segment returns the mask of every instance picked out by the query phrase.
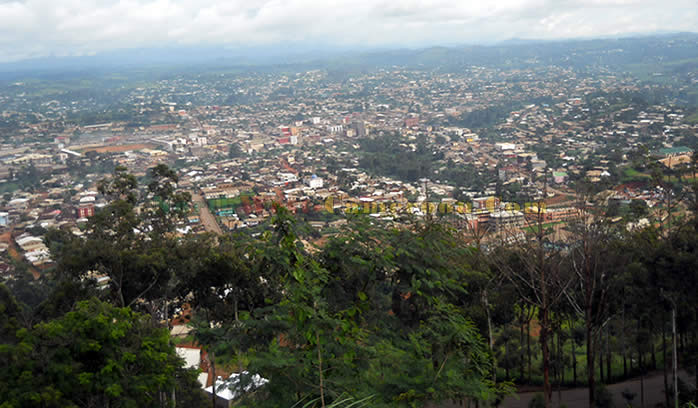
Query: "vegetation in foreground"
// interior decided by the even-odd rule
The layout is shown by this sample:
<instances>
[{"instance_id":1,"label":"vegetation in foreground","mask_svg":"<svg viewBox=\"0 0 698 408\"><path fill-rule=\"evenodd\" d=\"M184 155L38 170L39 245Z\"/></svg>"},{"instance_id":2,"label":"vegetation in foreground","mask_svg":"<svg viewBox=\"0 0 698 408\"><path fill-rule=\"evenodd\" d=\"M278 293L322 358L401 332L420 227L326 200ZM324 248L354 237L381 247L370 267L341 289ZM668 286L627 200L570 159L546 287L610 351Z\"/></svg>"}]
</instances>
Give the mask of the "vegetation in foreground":
<instances>
[{"instance_id":1,"label":"vegetation in foreground","mask_svg":"<svg viewBox=\"0 0 698 408\"><path fill-rule=\"evenodd\" d=\"M91 219L82 238L60 230L51 231L46 238L56 265L39 280L17 279L1 289L0 358L6 368L0 375L2 407L43 406L209 406L194 378L197 373L182 368L164 324L185 302L191 306L196 338L220 368L261 374L271 382L239 400L237 406L342 406L350 401L377 407L421 407L429 402L468 401L495 406L515 385L543 380L543 406L548 406L553 384L573 383L604 383L659 367L670 373L671 311L677 312L677 340L681 367L695 370L698 225L692 216L665 228L626 232L596 217L568 226L573 238L566 246L552 245L538 227L529 243L488 247L466 244L463 236L438 219L415 222L408 228L384 228L359 217L320 249L306 243L293 215L277 205L272 229L259 236L177 236L174 226L188 212L188 196L176 193L176 175L164 166L151 170L149 185L139 188L134 178L119 168L99 189L112 198L111 204ZM590 407L605 394L590 387ZM100 289L94 277L108 275L109 285ZM680 398L695 401L695 391L687 390Z\"/></svg>"}]
</instances>

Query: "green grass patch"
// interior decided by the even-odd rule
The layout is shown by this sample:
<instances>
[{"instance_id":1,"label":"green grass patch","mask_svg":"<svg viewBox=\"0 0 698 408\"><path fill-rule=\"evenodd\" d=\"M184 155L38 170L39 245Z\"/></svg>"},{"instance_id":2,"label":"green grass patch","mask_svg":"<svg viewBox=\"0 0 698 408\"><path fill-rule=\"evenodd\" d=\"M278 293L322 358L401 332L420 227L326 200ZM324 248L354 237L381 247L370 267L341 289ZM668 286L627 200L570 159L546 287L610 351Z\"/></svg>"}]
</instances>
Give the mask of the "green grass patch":
<instances>
[{"instance_id":1,"label":"green grass patch","mask_svg":"<svg viewBox=\"0 0 698 408\"><path fill-rule=\"evenodd\" d=\"M624 183L631 181L645 181L651 177L649 174L641 172L631 167L628 167L623 170L623 176L621 181Z\"/></svg>"},{"instance_id":2,"label":"green grass patch","mask_svg":"<svg viewBox=\"0 0 698 408\"><path fill-rule=\"evenodd\" d=\"M684 119L685 123L693 125L698 124L698 112L695 113L689 116Z\"/></svg>"},{"instance_id":3,"label":"green grass patch","mask_svg":"<svg viewBox=\"0 0 698 408\"><path fill-rule=\"evenodd\" d=\"M213 211L226 208L224 209L230 208L234 209L238 207L243 204L243 197L246 197L251 203L251 199L255 194L252 192L242 192L239 196L231 198L221 198L208 200L208 204L209 208Z\"/></svg>"},{"instance_id":4,"label":"green grass patch","mask_svg":"<svg viewBox=\"0 0 698 408\"><path fill-rule=\"evenodd\" d=\"M8 182L0 184L0 194L8 193L12 193L20 188L18 184L13 182Z\"/></svg>"},{"instance_id":5,"label":"green grass patch","mask_svg":"<svg viewBox=\"0 0 698 408\"><path fill-rule=\"evenodd\" d=\"M559 222L554 222L542 224L543 232L548 232L546 230L550 229L555 225L563 224L565 222L563 221L557 221ZM533 233L537 233L538 231L538 225L530 225L532 226L525 227L523 230L527 232Z\"/></svg>"}]
</instances>

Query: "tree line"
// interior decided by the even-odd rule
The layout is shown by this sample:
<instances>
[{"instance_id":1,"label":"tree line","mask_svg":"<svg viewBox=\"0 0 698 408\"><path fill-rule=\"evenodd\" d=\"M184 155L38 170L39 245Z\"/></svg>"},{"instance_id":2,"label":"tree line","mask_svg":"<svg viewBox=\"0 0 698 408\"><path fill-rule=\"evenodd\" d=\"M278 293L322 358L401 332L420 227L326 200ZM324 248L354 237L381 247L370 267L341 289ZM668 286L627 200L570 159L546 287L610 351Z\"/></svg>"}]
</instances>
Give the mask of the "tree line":
<instances>
[{"instance_id":1,"label":"tree line","mask_svg":"<svg viewBox=\"0 0 698 408\"><path fill-rule=\"evenodd\" d=\"M680 367L695 371L698 224L690 212L667 228L651 226L631 233L589 210L565 227L566 240L553 240L538 227L527 240L503 240L453 228L448 218L407 219L401 226L377 225L365 217L352 218L346 228L319 246L313 246L291 212L276 204L270 229L259 235L182 235L176 228L190 211L188 194L177 191L177 173L163 165L152 168L143 184L120 167L98 187L111 202L90 220L81 237L64 230L50 230L45 237L56 265L38 281L18 278L1 287L0 358L7 369L0 373L0 399L5 407L40 406L211 406L195 381L196 372L183 369L167 330L173 315L187 309L196 342L208 351L215 379L216 365L235 371L261 375L270 382L243 395L237 406L272 407L310 406L327 407L349 401L375 407L417 407L457 400L463 406L495 406L519 384L542 384L544 405L549 406L554 386L590 384L590 407L599 405L594 386L664 367L666 386L670 390L671 312L677 314L676 342ZM696 400L690 385L683 384L682 401Z\"/></svg>"}]
</instances>

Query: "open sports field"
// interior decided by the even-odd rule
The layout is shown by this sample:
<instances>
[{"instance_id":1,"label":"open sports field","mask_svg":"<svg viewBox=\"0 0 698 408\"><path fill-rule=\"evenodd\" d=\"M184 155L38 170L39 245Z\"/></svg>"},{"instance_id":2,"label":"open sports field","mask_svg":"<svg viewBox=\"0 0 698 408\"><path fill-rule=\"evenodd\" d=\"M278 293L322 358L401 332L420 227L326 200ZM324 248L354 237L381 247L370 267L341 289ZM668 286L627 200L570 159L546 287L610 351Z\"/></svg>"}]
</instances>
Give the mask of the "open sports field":
<instances>
[{"instance_id":1,"label":"open sports field","mask_svg":"<svg viewBox=\"0 0 698 408\"><path fill-rule=\"evenodd\" d=\"M82 152L94 151L100 153L108 153L106 152L115 153L119 153L127 151L139 150L146 149L152 149L156 147L156 145L150 144L125 144L127 145L104 146L91 147L79 150Z\"/></svg>"}]
</instances>

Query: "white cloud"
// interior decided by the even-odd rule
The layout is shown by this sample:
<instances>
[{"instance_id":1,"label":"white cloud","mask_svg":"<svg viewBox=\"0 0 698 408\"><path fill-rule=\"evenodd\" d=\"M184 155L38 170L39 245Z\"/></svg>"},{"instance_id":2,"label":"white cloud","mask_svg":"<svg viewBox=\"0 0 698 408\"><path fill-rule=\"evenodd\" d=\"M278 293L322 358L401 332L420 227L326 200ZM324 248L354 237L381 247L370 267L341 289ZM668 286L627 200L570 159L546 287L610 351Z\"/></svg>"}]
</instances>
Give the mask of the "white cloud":
<instances>
[{"instance_id":1,"label":"white cloud","mask_svg":"<svg viewBox=\"0 0 698 408\"><path fill-rule=\"evenodd\" d=\"M118 48L164 46L188 44L255 45L297 42L332 43L351 45L401 45L412 46L501 40L514 37L544 39L610 35L661 30L684 31L698 31L698 12L694 0L672 0L660 2L653 0L500 0L495 2L450 0L149 0L0 0L0 61L44 55L77 55Z\"/></svg>"}]
</instances>

